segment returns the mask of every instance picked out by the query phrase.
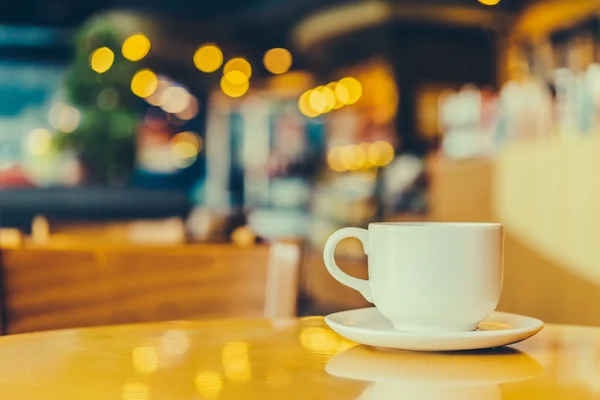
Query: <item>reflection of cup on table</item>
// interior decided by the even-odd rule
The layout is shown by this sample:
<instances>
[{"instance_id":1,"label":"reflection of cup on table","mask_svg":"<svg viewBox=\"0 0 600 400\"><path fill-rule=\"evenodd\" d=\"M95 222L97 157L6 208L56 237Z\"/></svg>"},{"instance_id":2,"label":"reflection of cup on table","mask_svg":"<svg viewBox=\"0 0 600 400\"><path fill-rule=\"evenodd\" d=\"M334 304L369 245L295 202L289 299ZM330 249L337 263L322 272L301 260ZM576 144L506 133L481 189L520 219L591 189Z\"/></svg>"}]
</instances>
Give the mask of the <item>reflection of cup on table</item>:
<instances>
[{"instance_id":1,"label":"reflection of cup on table","mask_svg":"<svg viewBox=\"0 0 600 400\"><path fill-rule=\"evenodd\" d=\"M370 223L368 230L356 228L343 228L332 234L325 245L323 256L326 266L331 275L341 283L358 291L370 302L400 331L415 332L457 332L474 331L480 322L490 316L497 306L501 294L503 274L503 228L501 224L487 223ZM359 239L368 257L369 280L355 278L343 272L337 265L334 259L335 248L340 241L352 237Z\"/></svg>"},{"instance_id":2,"label":"reflection of cup on table","mask_svg":"<svg viewBox=\"0 0 600 400\"><path fill-rule=\"evenodd\" d=\"M442 353L426 353L387 351L377 350L363 346L356 346L339 353L326 364L326 372L336 377L373 382L359 398L364 400L371 399L382 400L403 398L412 399L493 400L502 398L498 384L532 379L543 372L543 367L531 356L513 348L468 352Z\"/></svg>"}]
</instances>

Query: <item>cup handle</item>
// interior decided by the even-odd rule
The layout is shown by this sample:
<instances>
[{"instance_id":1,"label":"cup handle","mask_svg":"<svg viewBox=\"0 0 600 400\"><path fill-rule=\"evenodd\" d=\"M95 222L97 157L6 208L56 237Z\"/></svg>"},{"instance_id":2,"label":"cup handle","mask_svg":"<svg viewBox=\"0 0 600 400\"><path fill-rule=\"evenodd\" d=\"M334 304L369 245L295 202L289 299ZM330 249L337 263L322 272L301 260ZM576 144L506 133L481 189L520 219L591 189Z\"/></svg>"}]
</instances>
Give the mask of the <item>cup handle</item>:
<instances>
[{"instance_id":1,"label":"cup handle","mask_svg":"<svg viewBox=\"0 0 600 400\"><path fill-rule=\"evenodd\" d=\"M368 230L359 228L350 227L340 229L331 235L328 239L324 247L323 256L325 265L329 273L339 282L361 293L366 300L373 303L371 289L368 280L361 279L350 276L341 270L336 263L334 255L337 244L344 239L354 237L361 241L365 254L368 255L369 243L369 237Z\"/></svg>"}]
</instances>

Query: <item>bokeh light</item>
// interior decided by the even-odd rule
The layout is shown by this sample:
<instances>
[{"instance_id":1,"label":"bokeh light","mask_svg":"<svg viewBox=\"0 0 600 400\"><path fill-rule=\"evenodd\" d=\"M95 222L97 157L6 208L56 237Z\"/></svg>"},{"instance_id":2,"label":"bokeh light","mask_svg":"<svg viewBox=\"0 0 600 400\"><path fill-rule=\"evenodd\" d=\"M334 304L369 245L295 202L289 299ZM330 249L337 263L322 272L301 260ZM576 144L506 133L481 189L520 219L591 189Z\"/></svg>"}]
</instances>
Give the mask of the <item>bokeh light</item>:
<instances>
[{"instance_id":1,"label":"bokeh light","mask_svg":"<svg viewBox=\"0 0 600 400\"><path fill-rule=\"evenodd\" d=\"M181 112L177 113L176 116L182 120L187 121L193 119L198 114L199 108L198 100L193 96L191 96L190 101L190 103L186 109Z\"/></svg>"},{"instance_id":2,"label":"bokeh light","mask_svg":"<svg viewBox=\"0 0 600 400\"><path fill-rule=\"evenodd\" d=\"M337 172L341 172L345 170L345 169L340 160L341 159L340 155L341 151L341 147L333 147L329 152L327 158L328 165L330 169Z\"/></svg>"},{"instance_id":3,"label":"bokeh light","mask_svg":"<svg viewBox=\"0 0 600 400\"><path fill-rule=\"evenodd\" d=\"M196 161L197 157L203 146L203 142L201 138L197 133L189 131L184 132L180 132L171 139L171 154L173 165L181 169L189 167Z\"/></svg>"},{"instance_id":4,"label":"bokeh light","mask_svg":"<svg viewBox=\"0 0 600 400\"><path fill-rule=\"evenodd\" d=\"M324 110L324 114L334 109L334 107L336 103L336 97L333 91L330 87L324 86L320 86L319 89L324 96L326 101L326 105Z\"/></svg>"},{"instance_id":5,"label":"bokeh light","mask_svg":"<svg viewBox=\"0 0 600 400\"><path fill-rule=\"evenodd\" d=\"M158 85L158 81L157 77L155 73L148 69L142 69L136 73L132 79L131 84L131 89L134 94L142 98L146 98L152 95L156 90Z\"/></svg>"},{"instance_id":6,"label":"bokeh light","mask_svg":"<svg viewBox=\"0 0 600 400\"><path fill-rule=\"evenodd\" d=\"M498 4L501 0L479 0L480 3L489 6L493 6Z\"/></svg>"},{"instance_id":7,"label":"bokeh light","mask_svg":"<svg viewBox=\"0 0 600 400\"><path fill-rule=\"evenodd\" d=\"M149 396L149 392L148 387L146 384L135 382L131 382L133 383L128 383L124 385L123 390L123 397L122 395L123 400L147 400Z\"/></svg>"},{"instance_id":8,"label":"bokeh light","mask_svg":"<svg viewBox=\"0 0 600 400\"><path fill-rule=\"evenodd\" d=\"M320 115L320 113L316 111L311 107L310 102L310 97L312 90L311 90L304 92L300 97L298 101L298 106L301 113L307 117L312 118L316 117Z\"/></svg>"},{"instance_id":9,"label":"bokeh light","mask_svg":"<svg viewBox=\"0 0 600 400\"><path fill-rule=\"evenodd\" d=\"M156 371L158 367L158 356L157 352L155 348L151 346L143 345L145 346L139 346L133 349L132 354L132 364L135 370L141 373L150 373Z\"/></svg>"},{"instance_id":10,"label":"bokeh light","mask_svg":"<svg viewBox=\"0 0 600 400\"><path fill-rule=\"evenodd\" d=\"M249 88L249 81L245 80L242 84L236 85L232 83L224 76L223 76L220 82L220 86L223 93L230 97L235 98L243 96L247 92Z\"/></svg>"},{"instance_id":11,"label":"bokeh light","mask_svg":"<svg viewBox=\"0 0 600 400\"><path fill-rule=\"evenodd\" d=\"M248 81L248 78L243 72L235 70L229 72L224 75L224 78L234 85L241 85Z\"/></svg>"},{"instance_id":12,"label":"bokeh light","mask_svg":"<svg viewBox=\"0 0 600 400\"><path fill-rule=\"evenodd\" d=\"M200 395L209 400L216 399L221 391L223 387L223 381L221 375L216 372L212 371L201 371L196 374L195 380L195 385Z\"/></svg>"},{"instance_id":13,"label":"bokeh light","mask_svg":"<svg viewBox=\"0 0 600 400\"><path fill-rule=\"evenodd\" d=\"M371 164L375 166L384 166L388 164L394 159L395 153L393 146L389 143L384 141L378 141L371 144L370 145L367 151L367 161Z\"/></svg>"},{"instance_id":14,"label":"bokeh light","mask_svg":"<svg viewBox=\"0 0 600 400\"><path fill-rule=\"evenodd\" d=\"M28 152L34 155L44 155L50 150L52 142L52 136L50 132L45 129L35 129L29 133L26 141L26 145Z\"/></svg>"},{"instance_id":15,"label":"bokeh light","mask_svg":"<svg viewBox=\"0 0 600 400\"><path fill-rule=\"evenodd\" d=\"M333 84L333 88L336 98L336 104L337 108L341 108L343 105L348 104L349 94L348 89L344 86L336 82L336 83Z\"/></svg>"},{"instance_id":16,"label":"bokeh light","mask_svg":"<svg viewBox=\"0 0 600 400\"><path fill-rule=\"evenodd\" d=\"M222 356L222 363L225 375L228 380L236 382L246 381L251 378L251 369L250 365L248 344L244 342L229 342L224 345Z\"/></svg>"},{"instance_id":17,"label":"bokeh light","mask_svg":"<svg viewBox=\"0 0 600 400\"><path fill-rule=\"evenodd\" d=\"M290 52L286 49L282 48L273 48L266 52L263 58L263 62L266 69L270 72L274 74L282 74L288 71L292 64L292 56Z\"/></svg>"},{"instance_id":18,"label":"bokeh light","mask_svg":"<svg viewBox=\"0 0 600 400\"><path fill-rule=\"evenodd\" d=\"M194 55L193 60L195 65L200 71L208 73L213 72L219 69L223 62L223 54L219 47L213 44L207 44L197 49Z\"/></svg>"},{"instance_id":19,"label":"bokeh light","mask_svg":"<svg viewBox=\"0 0 600 400\"><path fill-rule=\"evenodd\" d=\"M130 36L125 40L122 46L122 53L125 58L131 61L138 61L142 59L147 55L150 50L151 46L151 42L145 35L141 33L137 33Z\"/></svg>"},{"instance_id":20,"label":"bokeh light","mask_svg":"<svg viewBox=\"0 0 600 400\"><path fill-rule=\"evenodd\" d=\"M318 87L310 92L309 97L309 104L312 109L319 114L322 114L325 110L327 106L327 98L321 89L323 87Z\"/></svg>"},{"instance_id":21,"label":"bokeh light","mask_svg":"<svg viewBox=\"0 0 600 400\"><path fill-rule=\"evenodd\" d=\"M233 58L226 63L223 70L224 77L228 74L233 71L238 71L242 73L247 78L246 80L250 79L252 72L252 68L249 62L243 58Z\"/></svg>"},{"instance_id":22,"label":"bokeh light","mask_svg":"<svg viewBox=\"0 0 600 400\"><path fill-rule=\"evenodd\" d=\"M332 82L325 86L332 92L334 96L334 103L332 109L335 110L339 109L344 106L344 102L341 101L339 96L336 91L338 87L342 88L341 92L343 96L345 92L345 99L347 99L347 90L336 82Z\"/></svg>"},{"instance_id":23,"label":"bokeh light","mask_svg":"<svg viewBox=\"0 0 600 400\"><path fill-rule=\"evenodd\" d=\"M174 113L179 113L185 111L190 105L192 96L186 89L180 86L171 86L162 91L161 93L159 102L161 107L165 112Z\"/></svg>"},{"instance_id":24,"label":"bokeh light","mask_svg":"<svg viewBox=\"0 0 600 400\"><path fill-rule=\"evenodd\" d=\"M67 106L62 108L56 119L57 128L66 133L70 133L74 131L79 125L81 117L81 114L79 110L71 106Z\"/></svg>"},{"instance_id":25,"label":"bokeh light","mask_svg":"<svg viewBox=\"0 0 600 400\"><path fill-rule=\"evenodd\" d=\"M345 77L338 82L338 85L342 87L347 90L348 94L346 99L343 98L343 89L336 86L336 94L338 97L338 99L347 105L355 104L362 97L363 91L362 85L356 78L350 77Z\"/></svg>"},{"instance_id":26,"label":"bokeh light","mask_svg":"<svg viewBox=\"0 0 600 400\"><path fill-rule=\"evenodd\" d=\"M103 73L108 71L113 64L114 60L114 54L112 50L107 47L102 47L93 51L90 57L90 65L93 70L98 73Z\"/></svg>"}]
</instances>

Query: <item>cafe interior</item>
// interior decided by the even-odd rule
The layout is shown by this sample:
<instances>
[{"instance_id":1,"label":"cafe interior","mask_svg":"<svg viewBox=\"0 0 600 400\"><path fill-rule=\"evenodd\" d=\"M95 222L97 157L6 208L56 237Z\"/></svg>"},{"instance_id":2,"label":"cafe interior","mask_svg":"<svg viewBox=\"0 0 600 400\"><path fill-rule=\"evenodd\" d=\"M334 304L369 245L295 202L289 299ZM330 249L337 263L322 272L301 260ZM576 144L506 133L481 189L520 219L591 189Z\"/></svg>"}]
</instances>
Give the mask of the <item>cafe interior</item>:
<instances>
[{"instance_id":1,"label":"cafe interior","mask_svg":"<svg viewBox=\"0 0 600 400\"><path fill-rule=\"evenodd\" d=\"M359 293L338 283L325 269L322 256L324 242L335 231L346 226L366 228L370 222L500 222L505 231L503 293L497 310L531 316L552 324L600 326L600 248L596 241L600 224L600 182L594 183L594 169L600 165L600 2L596 0L219 0L91 0L25 0L0 3L0 334L9 336L65 329L188 320L253 319L282 320L305 318L370 306ZM366 256L358 240L345 240L337 247L336 260L344 271L359 278L367 278ZM322 327L307 331L301 344L318 349L331 345L331 334Z\"/></svg>"}]
</instances>

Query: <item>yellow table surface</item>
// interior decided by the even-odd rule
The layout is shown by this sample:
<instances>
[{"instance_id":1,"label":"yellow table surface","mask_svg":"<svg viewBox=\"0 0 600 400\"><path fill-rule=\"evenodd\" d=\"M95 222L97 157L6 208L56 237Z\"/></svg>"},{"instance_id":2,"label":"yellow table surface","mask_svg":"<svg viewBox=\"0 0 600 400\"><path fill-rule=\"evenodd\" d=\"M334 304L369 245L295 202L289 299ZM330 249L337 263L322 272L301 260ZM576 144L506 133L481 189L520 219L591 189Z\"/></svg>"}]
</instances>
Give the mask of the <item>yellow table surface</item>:
<instances>
[{"instance_id":1,"label":"yellow table surface","mask_svg":"<svg viewBox=\"0 0 600 400\"><path fill-rule=\"evenodd\" d=\"M0 394L3 399L20 400L107 399L140 400L245 399L478 399L582 399L600 398L600 329L549 325L533 338L514 346L484 351L445 354L378 351L346 341L328 329L320 316L290 321L258 321L236 320L198 322L176 322L69 330L0 337Z\"/></svg>"}]
</instances>

